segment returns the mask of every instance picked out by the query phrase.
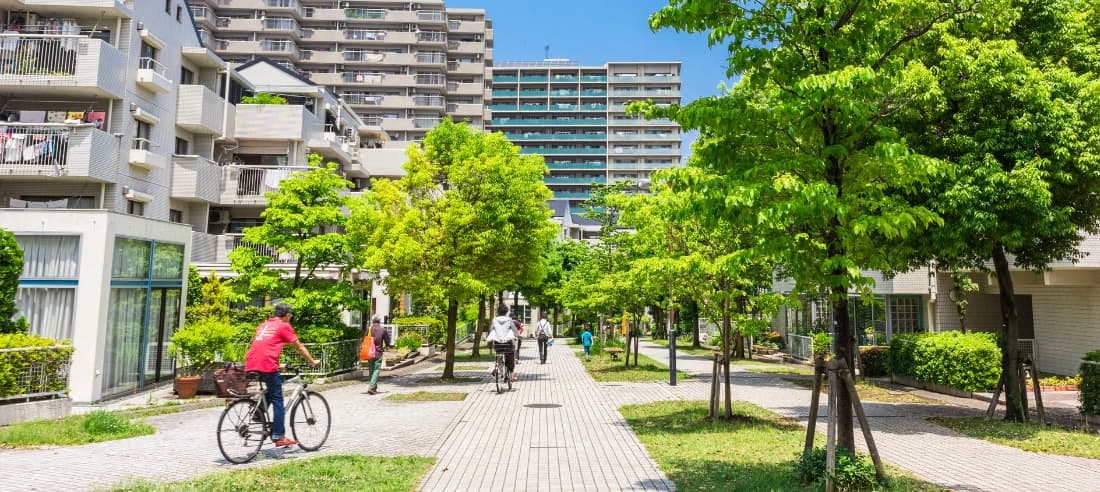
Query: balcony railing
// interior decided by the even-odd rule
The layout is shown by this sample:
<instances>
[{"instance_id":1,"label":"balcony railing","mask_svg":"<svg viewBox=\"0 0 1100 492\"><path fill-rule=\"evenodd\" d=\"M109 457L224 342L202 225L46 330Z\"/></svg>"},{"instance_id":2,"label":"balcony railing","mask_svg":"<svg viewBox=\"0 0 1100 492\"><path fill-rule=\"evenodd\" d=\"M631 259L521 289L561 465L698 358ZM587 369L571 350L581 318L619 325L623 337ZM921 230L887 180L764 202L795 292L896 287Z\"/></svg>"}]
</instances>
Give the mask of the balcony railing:
<instances>
[{"instance_id":1,"label":"balcony railing","mask_svg":"<svg viewBox=\"0 0 1100 492\"><path fill-rule=\"evenodd\" d=\"M3 143L0 155L0 171L11 170L15 174L30 174L36 169L58 175L64 174L67 162L69 142L73 131L90 131L94 125L34 124L12 125L0 123L0 139Z\"/></svg>"},{"instance_id":2,"label":"balcony railing","mask_svg":"<svg viewBox=\"0 0 1100 492\"><path fill-rule=\"evenodd\" d=\"M155 73L163 77L167 78L167 68L157 60L149 57L143 57L139 59L139 69L151 70Z\"/></svg>"},{"instance_id":3,"label":"balcony railing","mask_svg":"<svg viewBox=\"0 0 1100 492\"><path fill-rule=\"evenodd\" d=\"M364 84L379 84L383 82L385 75L377 73L355 72L346 72L342 74L343 82L347 83ZM363 104L370 104L368 103L360 103Z\"/></svg>"},{"instance_id":4,"label":"balcony railing","mask_svg":"<svg viewBox=\"0 0 1100 492\"><path fill-rule=\"evenodd\" d=\"M416 84L421 85L443 85L445 82L445 76L438 74L419 74L415 76L415 80Z\"/></svg>"},{"instance_id":5,"label":"balcony railing","mask_svg":"<svg viewBox=\"0 0 1100 492\"><path fill-rule=\"evenodd\" d=\"M418 53L416 56L416 62L423 64L444 64L446 61L445 54L441 53Z\"/></svg>"},{"instance_id":6,"label":"balcony railing","mask_svg":"<svg viewBox=\"0 0 1100 492\"><path fill-rule=\"evenodd\" d=\"M414 97L414 104L418 106L442 106L446 103L443 97L439 96L419 95Z\"/></svg>"},{"instance_id":7,"label":"balcony railing","mask_svg":"<svg viewBox=\"0 0 1100 492\"><path fill-rule=\"evenodd\" d=\"M379 105L383 100L383 96L377 95L372 95L357 93L344 93L340 95L347 104L362 105Z\"/></svg>"},{"instance_id":8,"label":"balcony railing","mask_svg":"<svg viewBox=\"0 0 1100 492\"><path fill-rule=\"evenodd\" d=\"M418 20L427 21L446 21L446 16L445 12L439 11L418 11L417 16Z\"/></svg>"},{"instance_id":9,"label":"balcony railing","mask_svg":"<svg viewBox=\"0 0 1100 492\"><path fill-rule=\"evenodd\" d=\"M196 20L205 19L212 19L213 17L212 11L206 7L199 7L193 6L190 7L192 15Z\"/></svg>"},{"instance_id":10,"label":"balcony railing","mask_svg":"<svg viewBox=\"0 0 1100 492\"><path fill-rule=\"evenodd\" d=\"M268 18L264 20L264 28L274 30L291 30L296 31L298 28L298 24L294 19L274 18Z\"/></svg>"},{"instance_id":11,"label":"balcony railing","mask_svg":"<svg viewBox=\"0 0 1100 492\"><path fill-rule=\"evenodd\" d=\"M445 32L433 31L422 31L417 33L417 40L421 42L436 43L443 43L447 41L447 36Z\"/></svg>"},{"instance_id":12,"label":"balcony railing","mask_svg":"<svg viewBox=\"0 0 1100 492\"><path fill-rule=\"evenodd\" d=\"M243 235L227 235L232 242L228 251L241 247L251 248L258 254L262 256L266 256L272 259L271 263L276 264L291 264L296 262L296 258L292 254L284 252L279 252L274 246L252 244L244 240Z\"/></svg>"},{"instance_id":13,"label":"balcony railing","mask_svg":"<svg viewBox=\"0 0 1100 492\"><path fill-rule=\"evenodd\" d=\"M413 118L413 124L415 128L432 128L436 126L441 120L440 118Z\"/></svg>"},{"instance_id":14,"label":"balcony railing","mask_svg":"<svg viewBox=\"0 0 1100 492\"><path fill-rule=\"evenodd\" d=\"M261 49L265 51L286 52L293 52L297 51L297 46L293 41L287 40L263 40L261 43Z\"/></svg>"},{"instance_id":15,"label":"balcony railing","mask_svg":"<svg viewBox=\"0 0 1100 492\"><path fill-rule=\"evenodd\" d=\"M268 7L279 8L299 8L298 0L266 0L266 4Z\"/></svg>"},{"instance_id":16,"label":"balcony railing","mask_svg":"<svg viewBox=\"0 0 1100 492\"><path fill-rule=\"evenodd\" d=\"M224 176L222 180L222 203L262 203L266 201L265 193L272 192L278 190L280 183L294 172L309 170L305 167L242 166L234 165L223 168Z\"/></svg>"},{"instance_id":17,"label":"balcony railing","mask_svg":"<svg viewBox=\"0 0 1100 492\"><path fill-rule=\"evenodd\" d=\"M353 8L345 8L345 14L348 19L385 19L387 14L387 10L383 9Z\"/></svg>"},{"instance_id":18,"label":"balcony railing","mask_svg":"<svg viewBox=\"0 0 1100 492\"><path fill-rule=\"evenodd\" d=\"M77 58L77 48L80 40L87 38L80 36L0 34L0 74L9 75L41 75L45 76L72 75L76 74Z\"/></svg>"},{"instance_id":19,"label":"balcony railing","mask_svg":"<svg viewBox=\"0 0 1100 492\"><path fill-rule=\"evenodd\" d=\"M385 53L382 53L370 51L345 51L343 54L343 58L347 61L374 62L382 62L385 58Z\"/></svg>"},{"instance_id":20,"label":"balcony railing","mask_svg":"<svg viewBox=\"0 0 1100 492\"><path fill-rule=\"evenodd\" d=\"M132 141L132 149L137 150L151 151L156 146L151 139L143 138L134 138Z\"/></svg>"},{"instance_id":21,"label":"balcony railing","mask_svg":"<svg viewBox=\"0 0 1100 492\"><path fill-rule=\"evenodd\" d=\"M345 30L345 39L352 40L379 40L377 41L385 40L387 32L378 30L350 29Z\"/></svg>"}]
</instances>

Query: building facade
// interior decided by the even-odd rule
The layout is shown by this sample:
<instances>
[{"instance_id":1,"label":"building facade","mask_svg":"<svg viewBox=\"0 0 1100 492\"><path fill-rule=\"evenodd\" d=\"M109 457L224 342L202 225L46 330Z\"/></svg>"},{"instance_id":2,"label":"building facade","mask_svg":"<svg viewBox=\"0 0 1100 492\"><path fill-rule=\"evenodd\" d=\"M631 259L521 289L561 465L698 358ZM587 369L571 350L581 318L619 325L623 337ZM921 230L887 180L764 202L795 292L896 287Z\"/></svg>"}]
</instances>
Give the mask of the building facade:
<instances>
[{"instance_id":1,"label":"building facade","mask_svg":"<svg viewBox=\"0 0 1100 492\"><path fill-rule=\"evenodd\" d=\"M418 140L446 115L484 129L486 88L486 68L492 65L493 29L483 9L448 9L441 0L413 2L387 1L277 0L190 0L191 9L207 46L235 66L260 57L269 58L327 88L354 109L367 125L386 132L395 145Z\"/></svg>"},{"instance_id":2,"label":"building facade","mask_svg":"<svg viewBox=\"0 0 1100 492\"><path fill-rule=\"evenodd\" d=\"M562 223L567 235L579 240L598 237L599 227L580 216L579 204L590 196L592 183L609 184L623 180L637 181L649 178L652 171L681 165L681 130L676 123L666 119L647 120L640 116L626 114L626 105L633 101L651 100L658 105L680 103L680 62L610 62L602 66L583 66L571 60L550 59L536 62L502 62L492 68L491 117L487 129L502 132L526 154L541 154L551 171L545 182L552 191L554 216Z\"/></svg>"}]
</instances>

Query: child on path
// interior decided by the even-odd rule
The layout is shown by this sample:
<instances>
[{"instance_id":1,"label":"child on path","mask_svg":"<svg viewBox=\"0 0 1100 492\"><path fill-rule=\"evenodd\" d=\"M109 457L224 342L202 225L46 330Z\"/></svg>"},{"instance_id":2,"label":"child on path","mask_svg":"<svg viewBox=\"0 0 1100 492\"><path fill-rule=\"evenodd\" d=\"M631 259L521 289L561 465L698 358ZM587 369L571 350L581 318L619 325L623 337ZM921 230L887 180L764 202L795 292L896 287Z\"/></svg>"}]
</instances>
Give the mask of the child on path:
<instances>
[{"instance_id":1,"label":"child on path","mask_svg":"<svg viewBox=\"0 0 1100 492\"><path fill-rule=\"evenodd\" d=\"M581 335L581 339L586 361L590 361L590 351L592 343L593 336L588 326L586 324L584 331Z\"/></svg>"}]
</instances>

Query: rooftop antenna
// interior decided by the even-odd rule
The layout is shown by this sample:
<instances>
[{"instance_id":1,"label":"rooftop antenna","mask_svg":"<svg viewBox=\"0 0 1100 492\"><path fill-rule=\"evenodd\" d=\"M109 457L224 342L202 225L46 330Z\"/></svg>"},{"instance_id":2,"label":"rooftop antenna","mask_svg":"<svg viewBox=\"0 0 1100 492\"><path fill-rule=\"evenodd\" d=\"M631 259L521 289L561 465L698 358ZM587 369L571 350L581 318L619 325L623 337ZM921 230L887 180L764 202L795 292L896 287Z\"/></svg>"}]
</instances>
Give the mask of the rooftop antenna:
<instances>
[{"instance_id":1,"label":"rooftop antenna","mask_svg":"<svg viewBox=\"0 0 1100 492\"><path fill-rule=\"evenodd\" d=\"M549 59L549 53L550 47L549 45L545 45L544 47L545 53L545 59Z\"/></svg>"}]
</instances>

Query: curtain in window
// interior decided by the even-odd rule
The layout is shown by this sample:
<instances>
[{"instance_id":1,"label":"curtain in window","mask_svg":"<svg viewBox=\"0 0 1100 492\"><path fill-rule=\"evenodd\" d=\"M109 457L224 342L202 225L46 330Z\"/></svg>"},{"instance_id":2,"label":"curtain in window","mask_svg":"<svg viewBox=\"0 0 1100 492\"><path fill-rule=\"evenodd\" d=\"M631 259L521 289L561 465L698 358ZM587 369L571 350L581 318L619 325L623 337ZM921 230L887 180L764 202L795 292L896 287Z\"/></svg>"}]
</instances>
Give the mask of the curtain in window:
<instances>
[{"instance_id":1,"label":"curtain in window","mask_svg":"<svg viewBox=\"0 0 1100 492\"><path fill-rule=\"evenodd\" d=\"M79 274L79 236L17 236L16 241L24 252L24 267L22 278L69 278L76 279Z\"/></svg>"},{"instance_id":2,"label":"curtain in window","mask_svg":"<svg viewBox=\"0 0 1100 492\"><path fill-rule=\"evenodd\" d=\"M153 278L158 279L181 279L183 270L183 261L184 249L183 245L157 243L155 249L154 257Z\"/></svg>"},{"instance_id":3,"label":"curtain in window","mask_svg":"<svg viewBox=\"0 0 1100 492\"><path fill-rule=\"evenodd\" d=\"M137 389L141 367L141 346L146 304L146 290L142 288L111 288L103 377L103 397Z\"/></svg>"},{"instance_id":4,"label":"curtain in window","mask_svg":"<svg viewBox=\"0 0 1100 492\"><path fill-rule=\"evenodd\" d=\"M73 314L75 298L75 288L40 288L20 287L17 292L15 301L17 316L25 316L30 325L30 334L57 340L71 339L73 335Z\"/></svg>"},{"instance_id":5,"label":"curtain in window","mask_svg":"<svg viewBox=\"0 0 1100 492\"><path fill-rule=\"evenodd\" d=\"M115 242L112 277L118 279L149 279L149 255L151 244L147 241L123 238L119 237Z\"/></svg>"},{"instance_id":6,"label":"curtain in window","mask_svg":"<svg viewBox=\"0 0 1100 492\"><path fill-rule=\"evenodd\" d=\"M173 359L168 351L168 347L172 336L179 323L179 317L181 289L153 289L150 310L150 320L147 337L147 350L144 365L146 371L145 380L146 384L170 378L173 372ZM160 362L158 375L158 354Z\"/></svg>"}]
</instances>

